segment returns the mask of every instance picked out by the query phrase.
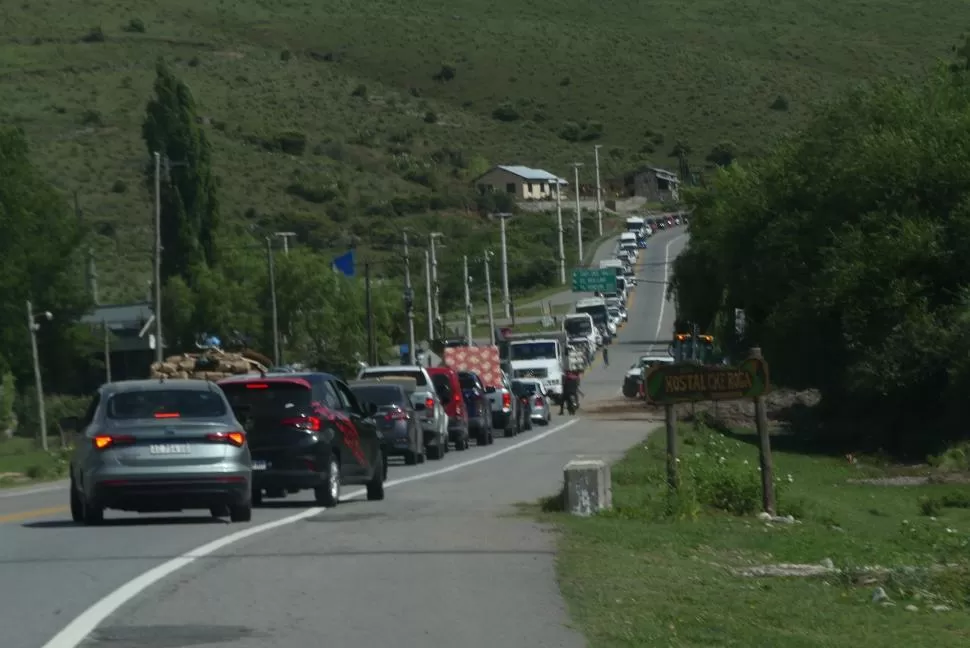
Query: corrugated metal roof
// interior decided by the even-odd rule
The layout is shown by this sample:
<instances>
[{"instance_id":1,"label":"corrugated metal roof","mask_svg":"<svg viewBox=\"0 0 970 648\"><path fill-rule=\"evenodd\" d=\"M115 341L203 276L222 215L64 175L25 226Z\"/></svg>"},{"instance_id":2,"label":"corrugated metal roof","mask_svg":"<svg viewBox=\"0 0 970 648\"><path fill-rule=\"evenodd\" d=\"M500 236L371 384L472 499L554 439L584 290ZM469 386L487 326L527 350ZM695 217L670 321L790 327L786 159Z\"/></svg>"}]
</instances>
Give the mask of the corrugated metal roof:
<instances>
[{"instance_id":1,"label":"corrugated metal roof","mask_svg":"<svg viewBox=\"0 0 970 648\"><path fill-rule=\"evenodd\" d=\"M543 181L553 181L558 180L560 184L569 184L566 180L558 177L544 170L517 165L498 165L498 168L518 176L526 180Z\"/></svg>"},{"instance_id":2,"label":"corrugated metal roof","mask_svg":"<svg viewBox=\"0 0 970 648\"><path fill-rule=\"evenodd\" d=\"M81 323L100 326L103 322L113 329L126 327L139 328L152 316L152 307L146 303L108 305L96 307L93 312L82 317Z\"/></svg>"}]
</instances>

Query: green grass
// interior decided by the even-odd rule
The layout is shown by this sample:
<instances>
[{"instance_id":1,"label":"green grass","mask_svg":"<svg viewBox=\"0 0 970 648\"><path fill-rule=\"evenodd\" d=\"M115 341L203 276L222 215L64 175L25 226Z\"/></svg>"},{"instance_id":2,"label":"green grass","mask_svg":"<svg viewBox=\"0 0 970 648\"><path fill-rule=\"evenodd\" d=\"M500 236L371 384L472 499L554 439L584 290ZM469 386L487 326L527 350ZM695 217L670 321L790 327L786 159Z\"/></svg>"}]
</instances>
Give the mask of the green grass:
<instances>
[{"instance_id":1,"label":"green grass","mask_svg":"<svg viewBox=\"0 0 970 648\"><path fill-rule=\"evenodd\" d=\"M894 645L964 646L970 638L969 510L953 486L890 487L849 484L848 479L877 476L882 469L851 466L844 459L775 452L776 473L781 483L780 512L791 511L802 523L766 525L751 515L735 516L710 507L711 484L730 484L728 502L758 504L757 451L750 433L736 440L706 429L681 428L681 472L686 494L674 503L665 496L663 434L654 434L645 445L637 446L613 468L614 510L586 520L558 513L540 514L562 528L558 565L561 586L571 613L594 647L665 645L676 646L850 647L883 645L889 636ZM748 578L731 573L733 568L772 563L818 563L829 557L846 574L815 578ZM898 568L936 564L945 561L962 567L933 575L923 571L908 574ZM858 568L874 565L896 569L878 583L866 582ZM871 602L872 591L881 583L897 606L884 608ZM936 517L924 516L926 498L944 498L951 506L930 507ZM932 612L933 605L948 605L953 611ZM911 603L918 611L904 610Z\"/></svg>"},{"instance_id":2,"label":"green grass","mask_svg":"<svg viewBox=\"0 0 970 648\"><path fill-rule=\"evenodd\" d=\"M32 439L14 438L0 440L0 487L18 486L35 481L41 481L60 478L66 474L67 466L67 452L58 450L47 452L42 451Z\"/></svg>"},{"instance_id":3,"label":"green grass","mask_svg":"<svg viewBox=\"0 0 970 648\"><path fill-rule=\"evenodd\" d=\"M689 142L696 169L716 141L737 141L741 154L755 154L804 118L809 104L849 84L885 74L921 74L956 41L967 9L954 0L918 6L896 0L874 4L863 0L767 3L745 0L725 11L721 3L620 2L606 8L575 0L539 5L432 0L420 3L283 0L201 3L178 0L128 2L48 0L2 4L0 13L0 121L24 127L38 162L67 196L76 191L86 218L94 225L105 300L140 297L149 274L152 209L141 175L148 156L139 135L144 106L150 95L155 58L163 55L193 90L213 145L226 222L297 231L314 245L341 248L351 236L366 242L391 237L433 207L448 206L451 218L467 209L469 181L491 164L519 162L568 174L568 162L584 160L583 182L592 181L592 143L604 144L600 157L604 178L646 161L671 168L670 148L677 139ZM306 134L308 147L302 156L268 151L264 145L287 130ZM286 192L288 185L337 190L335 200L311 204ZM411 207L390 208L392 198L410 198ZM576 142L562 138L570 129L591 140ZM436 80L443 68L455 73L450 80ZM786 110L769 107L781 96ZM433 186L439 203L428 203ZM145 31L129 27L137 18Z\"/></svg>"}]
</instances>

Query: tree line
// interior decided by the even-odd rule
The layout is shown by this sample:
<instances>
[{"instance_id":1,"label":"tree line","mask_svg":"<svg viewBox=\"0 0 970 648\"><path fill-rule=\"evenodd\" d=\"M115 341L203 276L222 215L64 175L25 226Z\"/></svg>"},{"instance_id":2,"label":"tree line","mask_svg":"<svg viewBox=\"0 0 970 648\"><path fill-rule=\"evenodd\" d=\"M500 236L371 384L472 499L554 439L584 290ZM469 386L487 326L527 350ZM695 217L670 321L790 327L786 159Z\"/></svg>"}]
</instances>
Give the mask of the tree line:
<instances>
[{"instance_id":1,"label":"tree line","mask_svg":"<svg viewBox=\"0 0 970 648\"><path fill-rule=\"evenodd\" d=\"M885 81L854 89L819 108L804 128L782 141L765 158L723 167L706 188L688 195L693 208L688 249L675 261L671 288L681 316L716 331L735 350L760 345L772 369L774 383L821 389L825 411L851 424L839 428L845 442L869 442L889 450L923 452L965 433L964 397L970 387L970 74L965 63L941 67L923 81ZM744 308L748 324L742 340L734 332L734 308Z\"/></svg>"}]
</instances>

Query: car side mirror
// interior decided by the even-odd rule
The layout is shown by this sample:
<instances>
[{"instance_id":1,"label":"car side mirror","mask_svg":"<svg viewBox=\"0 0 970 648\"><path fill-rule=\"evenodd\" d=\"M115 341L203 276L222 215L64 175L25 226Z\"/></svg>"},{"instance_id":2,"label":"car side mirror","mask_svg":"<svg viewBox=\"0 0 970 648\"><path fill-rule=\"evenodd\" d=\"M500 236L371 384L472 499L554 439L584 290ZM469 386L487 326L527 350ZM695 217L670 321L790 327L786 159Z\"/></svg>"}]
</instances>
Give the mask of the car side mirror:
<instances>
[{"instance_id":1,"label":"car side mirror","mask_svg":"<svg viewBox=\"0 0 970 648\"><path fill-rule=\"evenodd\" d=\"M489 386L485 388L486 393L492 394L491 393L496 393L496 388L493 386Z\"/></svg>"},{"instance_id":2,"label":"car side mirror","mask_svg":"<svg viewBox=\"0 0 970 648\"><path fill-rule=\"evenodd\" d=\"M75 416L70 416L59 419L59 427L66 432L79 433L81 426L81 421L79 417Z\"/></svg>"}]
</instances>

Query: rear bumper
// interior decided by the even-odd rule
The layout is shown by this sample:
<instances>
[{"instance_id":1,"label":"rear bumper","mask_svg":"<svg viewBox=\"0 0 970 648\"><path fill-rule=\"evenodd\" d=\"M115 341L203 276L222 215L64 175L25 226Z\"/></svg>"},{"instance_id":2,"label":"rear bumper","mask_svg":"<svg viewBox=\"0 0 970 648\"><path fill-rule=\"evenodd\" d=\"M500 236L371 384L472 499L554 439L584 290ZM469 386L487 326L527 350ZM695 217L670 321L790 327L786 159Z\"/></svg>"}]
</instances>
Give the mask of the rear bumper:
<instances>
[{"instance_id":1,"label":"rear bumper","mask_svg":"<svg viewBox=\"0 0 970 648\"><path fill-rule=\"evenodd\" d=\"M219 506L248 504L251 500L251 477L247 472L206 477L199 476L163 478L147 478L142 476L132 479L114 477L95 482L89 494L97 505L105 508L141 512L156 512L192 509L206 509Z\"/></svg>"},{"instance_id":2,"label":"rear bumper","mask_svg":"<svg viewBox=\"0 0 970 648\"><path fill-rule=\"evenodd\" d=\"M395 437L389 438L385 437L384 445L385 451L388 456L404 456L408 454L412 451L410 437Z\"/></svg>"},{"instance_id":3,"label":"rear bumper","mask_svg":"<svg viewBox=\"0 0 970 648\"><path fill-rule=\"evenodd\" d=\"M492 422L494 428L503 429L507 427L512 420L513 412L510 410L506 411L502 410L492 412Z\"/></svg>"}]
</instances>

